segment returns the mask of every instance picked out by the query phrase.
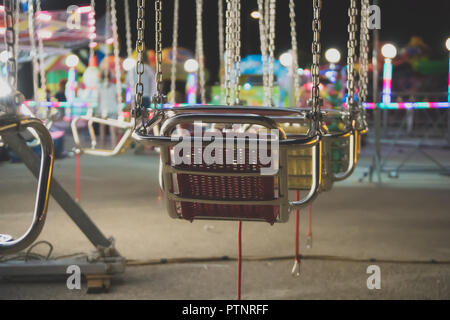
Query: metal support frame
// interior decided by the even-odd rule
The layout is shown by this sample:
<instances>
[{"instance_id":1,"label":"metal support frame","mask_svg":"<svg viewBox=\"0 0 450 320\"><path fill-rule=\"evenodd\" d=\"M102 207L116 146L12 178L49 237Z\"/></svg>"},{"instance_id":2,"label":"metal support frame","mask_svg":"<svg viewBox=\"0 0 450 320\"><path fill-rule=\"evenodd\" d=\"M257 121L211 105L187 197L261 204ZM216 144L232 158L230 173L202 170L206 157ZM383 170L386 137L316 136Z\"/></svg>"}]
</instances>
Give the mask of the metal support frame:
<instances>
[{"instance_id":1,"label":"metal support frame","mask_svg":"<svg viewBox=\"0 0 450 320\"><path fill-rule=\"evenodd\" d=\"M101 290L108 289L109 285L109 279L112 275L124 272L126 260L118 252L115 248L113 239L108 239L105 236L85 212L72 198L69 194L61 185L58 181L52 178L51 187L51 195L93 245L96 248L95 259L67 259L43 261L11 261L0 263L0 278L19 277L24 277L61 276L66 275L67 267L71 265L78 265L81 269L82 273L88 280L88 290ZM38 156L28 147L24 138L18 134L4 134L2 137L4 142L21 158L25 165L32 173L36 177L38 177L40 160Z\"/></svg>"}]
</instances>

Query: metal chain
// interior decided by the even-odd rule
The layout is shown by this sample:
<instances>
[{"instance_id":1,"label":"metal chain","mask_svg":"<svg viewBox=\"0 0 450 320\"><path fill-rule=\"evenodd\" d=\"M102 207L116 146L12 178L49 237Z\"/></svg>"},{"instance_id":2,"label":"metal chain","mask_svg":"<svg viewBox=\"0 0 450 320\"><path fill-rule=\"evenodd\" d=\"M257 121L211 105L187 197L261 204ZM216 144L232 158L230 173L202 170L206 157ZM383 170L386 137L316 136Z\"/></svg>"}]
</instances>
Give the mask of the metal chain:
<instances>
[{"instance_id":1,"label":"metal chain","mask_svg":"<svg viewBox=\"0 0 450 320\"><path fill-rule=\"evenodd\" d=\"M300 99L299 92L300 87L299 78L297 73L298 65L298 47L297 40L296 23L295 4L294 0L290 0L289 4L290 16L291 40L291 48L292 46L291 52L292 60L291 69L293 80L293 95L294 99L293 100L297 107L299 104L299 97Z\"/></svg>"},{"instance_id":2,"label":"metal chain","mask_svg":"<svg viewBox=\"0 0 450 320\"><path fill-rule=\"evenodd\" d=\"M44 63L45 65L44 58L44 48L42 34L38 32L38 40L39 62L39 69L41 85L41 90L45 93L47 85L46 80L45 70ZM37 0L36 3L36 16L39 17L42 10L41 9L41 0ZM37 28L40 32L42 27L42 22L39 18L38 21L38 26Z\"/></svg>"},{"instance_id":3,"label":"metal chain","mask_svg":"<svg viewBox=\"0 0 450 320\"><path fill-rule=\"evenodd\" d=\"M121 111L121 106L123 101L122 96L122 86L121 79L122 75L120 61L119 41L118 32L117 17L116 4L116 0L111 0L111 20L113 36L113 45L114 63L115 67L116 87L116 99L118 106L118 111Z\"/></svg>"},{"instance_id":4,"label":"metal chain","mask_svg":"<svg viewBox=\"0 0 450 320\"><path fill-rule=\"evenodd\" d=\"M361 0L361 20L360 43L360 62L359 95L359 100L361 103L367 101L368 89L368 76L369 54L369 42L370 38L368 25L369 15L369 0Z\"/></svg>"},{"instance_id":5,"label":"metal chain","mask_svg":"<svg viewBox=\"0 0 450 320\"><path fill-rule=\"evenodd\" d=\"M265 4L264 0L258 0L258 10L260 14L259 22L260 40L261 47L262 65L263 80L264 100L264 105L269 105L269 91L268 93L269 88L268 84L267 53L267 42L266 21L265 23L267 17L265 11Z\"/></svg>"},{"instance_id":6,"label":"metal chain","mask_svg":"<svg viewBox=\"0 0 450 320\"><path fill-rule=\"evenodd\" d=\"M153 98L153 102L156 108L157 105L161 106L167 101L165 96L163 94L163 84L162 61L162 0L155 0L155 42L156 64L156 94Z\"/></svg>"},{"instance_id":7,"label":"metal chain","mask_svg":"<svg viewBox=\"0 0 450 320\"><path fill-rule=\"evenodd\" d=\"M235 85L235 89L236 95L235 100L235 104L238 105L240 104L240 88L241 90L240 81L241 71L240 67L241 61L241 6L240 0L235 0L235 28L234 32L235 46L234 44L235 50L235 68L236 72Z\"/></svg>"},{"instance_id":8,"label":"metal chain","mask_svg":"<svg viewBox=\"0 0 450 320\"><path fill-rule=\"evenodd\" d=\"M224 56L225 52L224 45L224 27L223 4L223 0L218 0L218 32L219 48L219 52L220 70L224 72L225 65ZM224 76L225 75L221 74L220 78L221 96L221 100L223 104L224 102L224 91L225 81Z\"/></svg>"},{"instance_id":9,"label":"metal chain","mask_svg":"<svg viewBox=\"0 0 450 320\"><path fill-rule=\"evenodd\" d=\"M358 11L357 6L357 0L350 0L350 5L348 11L349 20L348 31L349 35L349 39L347 43L348 51L347 63L348 67L347 72L347 91L348 89L347 105L352 113L353 112L357 111L357 105L354 100L356 89L356 79L355 64L356 56L357 40L356 36L358 27L357 22Z\"/></svg>"},{"instance_id":10,"label":"metal chain","mask_svg":"<svg viewBox=\"0 0 450 320\"><path fill-rule=\"evenodd\" d=\"M20 21L20 6L18 2L14 0L15 6L15 24L14 28L15 34L15 38L14 51L15 55L14 58L16 62L18 60L19 52L19 39L20 31L19 27ZM17 80L18 75L18 68L16 68L15 71L15 76ZM16 80L16 85L15 89L17 90L18 89L17 85L17 81ZM5 41L6 43L6 39L5 37Z\"/></svg>"},{"instance_id":11,"label":"metal chain","mask_svg":"<svg viewBox=\"0 0 450 320\"><path fill-rule=\"evenodd\" d=\"M174 0L174 10L173 14L174 18L173 29L172 50L172 54L171 77L171 92L170 103L175 105L176 101L176 77L178 57L178 39L179 17L179 0Z\"/></svg>"},{"instance_id":12,"label":"metal chain","mask_svg":"<svg viewBox=\"0 0 450 320\"><path fill-rule=\"evenodd\" d=\"M33 83L34 99L37 104L38 102L38 72L38 65L36 47L35 31L34 16L34 0L28 0L28 29L30 40L31 47L30 54L32 61L33 70L32 73Z\"/></svg>"},{"instance_id":13,"label":"metal chain","mask_svg":"<svg viewBox=\"0 0 450 320\"><path fill-rule=\"evenodd\" d=\"M205 85L204 59L203 35L203 25L202 21L203 7L203 0L196 0L196 56L198 63L199 67L197 71L199 81L198 82L200 91L201 101L202 104L206 104Z\"/></svg>"},{"instance_id":14,"label":"metal chain","mask_svg":"<svg viewBox=\"0 0 450 320\"><path fill-rule=\"evenodd\" d=\"M94 49L94 45L93 44L95 39L94 37L90 37L89 42L89 63L93 57L95 53ZM91 8L91 13L93 14L93 18L95 18L96 11L95 10L95 0L91 0L90 6ZM126 1L125 1L126 3L128 2Z\"/></svg>"},{"instance_id":15,"label":"metal chain","mask_svg":"<svg viewBox=\"0 0 450 320\"><path fill-rule=\"evenodd\" d=\"M135 106L133 112L133 116L137 118L142 117L143 125L145 120L143 109L143 101L144 87L142 78L144 73L144 58L145 44L144 40L145 22L145 4L146 0L137 0L137 38L136 43L137 59L136 70L137 78L135 100Z\"/></svg>"},{"instance_id":16,"label":"metal chain","mask_svg":"<svg viewBox=\"0 0 450 320\"><path fill-rule=\"evenodd\" d=\"M231 105L233 100L232 83L233 61L232 53L234 44L232 40L232 32L233 34L232 25L232 0L226 0L226 19L225 42L225 53L226 57L225 70L225 102L227 105Z\"/></svg>"},{"instance_id":17,"label":"metal chain","mask_svg":"<svg viewBox=\"0 0 450 320\"><path fill-rule=\"evenodd\" d=\"M320 97L320 70L321 48L320 38L321 32L321 16L322 0L313 0L313 18L312 27L313 31L312 54L313 61L311 66L312 90L311 94L312 96L310 101L311 109L311 127L310 132L313 132L315 135L321 128L321 109L322 101Z\"/></svg>"},{"instance_id":18,"label":"metal chain","mask_svg":"<svg viewBox=\"0 0 450 320\"><path fill-rule=\"evenodd\" d=\"M269 9L269 23L268 46L268 55L269 53L268 62L268 81L269 91L268 89L270 100L270 106L274 105L273 97L274 77L275 43L275 35L276 27L275 29L276 23L275 25L276 17L276 0L270 0Z\"/></svg>"},{"instance_id":19,"label":"metal chain","mask_svg":"<svg viewBox=\"0 0 450 320\"><path fill-rule=\"evenodd\" d=\"M14 7L15 2L17 6L17 1L9 0L4 0L4 13L5 37L5 42L8 55L7 66L7 77L8 83L13 90L17 88L17 64L15 56L15 46L16 42L15 27L15 22L13 13Z\"/></svg>"},{"instance_id":20,"label":"metal chain","mask_svg":"<svg viewBox=\"0 0 450 320\"><path fill-rule=\"evenodd\" d=\"M15 52L16 36L14 26L14 2L18 1L6 0L4 1L5 13L5 39L6 51L8 52L7 71L7 77L8 83L12 89L17 89L17 67L16 56Z\"/></svg>"},{"instance_id":21,"label":"metal chain","mask_svg":"<svg viewBox=\"0 0 450 320\"><path fill-rule=\"evenodd\" d=\"M106 0L106 4L105 23L105 39L108 40L110 36L111 26L111 18L110 14L111 10L111 0Z\"/></svg>"},{"instance_id":22,"label":"metal chain","mask_svg":"<svg viewBox=\"0 0 450 320\"><path fill-rule=\"evenodd\" d=\"M131 58L132 54L132 42L131 27L130 14L129 1L127 0L124 1L125 15L125 20L126 36L127 56L127 58ZM95 0L91 0L93 1Z\"/></svg>"},{"instance_id":23,"label":"metal chain","mask_svg":"<svg viewBox=\"0 0 450 320\"><path fill-rule=\"evenodd\" d=\"M240 22L241 18L240 13L241 8L239 0L227 0L226 21L226 58L225 74L226 78L225 85L225 101L227 105L238 105L240 102L240 85L239 81L240 75L240 66L241 58L240 54L241 48L241 41L240 37L241 29Z\"/></svg>"}]
</instances>

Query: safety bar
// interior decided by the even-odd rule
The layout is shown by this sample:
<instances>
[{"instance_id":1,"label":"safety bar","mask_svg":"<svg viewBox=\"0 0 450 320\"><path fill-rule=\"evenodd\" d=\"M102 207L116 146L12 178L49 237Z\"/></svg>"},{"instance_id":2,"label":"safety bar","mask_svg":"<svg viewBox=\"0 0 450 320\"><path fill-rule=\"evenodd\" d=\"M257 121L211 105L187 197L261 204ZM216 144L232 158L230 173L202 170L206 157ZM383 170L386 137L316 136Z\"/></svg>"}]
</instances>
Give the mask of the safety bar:
<instances>
[{"instance_id":1,"label":"safety bar","mask_svg":"<svg viewBox=\"0 0 450 320\"><path fill-rule=\"evenodd\" d=\"M129 122L113 119L105 119L96 117L86 116L82 116L80 117L75 117L71 123L71 127L76 147L79 151L88 154L99 156L114 156L120 153L130 138L133 132L134 124L134 118ZM102 124L117 128L126 129L122 137L115 147L111 150L100 149L96 149L97 142L93 125L95 123ZM81 148L81 141L79 136L77 124L79 120L88 120L88 129L91 140L91 148Z\"/></svg>"},{"instance_id":2,"label":"safety bar","mask_svg":"<svg viewBox=\"0 0 450 320\"><path fill-rule=\"evenodd\" d=\"M335 174L334 176L334 180L337 181L341 181L346 179L350 176L351 176L354 171L355 168L358 161L358 139L360 138L360 134L358 130L352 130L348 135L349 141L348 145L349 149L349 160L347 168L343 173Z\"/></svg>"},{"instance_id":3,"label":"safety bar","mask_svg":"<svg viewBox=\"0 0 450 320\"><path fill-rule=\"evenodd\" d=\"M173 112L174 114L191 113L198 113L202 112L209 113L231 114L229 113L242 114L255 114L263 116L270 116L271 120L280 117L280 121L284 117L290 117L294 121L293 115L297 119L303 119L307 118L310 112L310 108L280 108L266 107L244 106L231 106L209 105L191 105L193 106L174 107L163 111ZM345 110L325 109L321 109L321 115L323 120L331 120L331 118L344 118L350 116L349 112Z\"/></svg>"},{"instance_id":4,"label":"safety bar","mask_svg":"<svg viewBox=\"0 0 450 320\"><path fill-rule=\"evenodd\" d=\"M33 216L33 220L31 225L24 235L17 239L12 241L0 242L0 255L15 253L26 248L34 242L39 235L45 223L46 216L50 191L51 179L53 170L54 152L54 147L52 139L48 130L39 119L13 115L1 118L0 121L0 135L5 134L18 133L23 130L29 128L33 129L37 134L41 143L41 159L36 201Z\"/></svg>"}]
</instances>

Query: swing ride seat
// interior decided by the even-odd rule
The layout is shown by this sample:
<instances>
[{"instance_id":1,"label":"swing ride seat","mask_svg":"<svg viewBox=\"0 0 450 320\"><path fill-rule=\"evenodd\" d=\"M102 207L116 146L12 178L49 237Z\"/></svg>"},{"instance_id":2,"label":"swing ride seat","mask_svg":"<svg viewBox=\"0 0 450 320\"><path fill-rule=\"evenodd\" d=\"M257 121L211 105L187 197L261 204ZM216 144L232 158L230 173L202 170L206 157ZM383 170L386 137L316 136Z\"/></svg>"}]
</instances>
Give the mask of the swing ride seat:
<instances>
[{"instance_id":1,"label":"swing ride seat","mask_svg":"<svg viewBox=\"0 0 450 320\"><path fill-rule=\"evenodd\" d=\"M169 117L162 122L161 136L150 136L135 131L133 137L139 141L146 142L161 148L160 183L164 193L170 217L186 219L191 221L195 219L264 221L272 224L276 222L287 222L290 209L303 207L311 203L318 194L321 177L321 138L317 136L300 139L288 139L277 121L284 121L288 119L301 118L302 113L294 110L256 107L191 106L168 109ZM311 166L313 172L309 192L304 199L290 202L288 198L287 151L298 148L313 148ZM234 149L218 148L217 156L224 164L209 164L203 159L197 164L183 163L178 165L174 158L176 145L186 139L194 143L194 148L188 147L188 154L182 154L188 159L195 159L197 154L203 155L211 140L202 132L201 137L193 136L196 131L194 123L200 121L221 129L219 136L225 138L221 144ZM270 173L262 174L262 169L269 169L251 147L251 143L269 143L268 152L274 161L276 170ZM277 131L279 148L272 149L272 140L258 136L255 141L249 134L249 129L252 125L258 127L257 133L264 129ZM236 136L228 137L226 129L237 123L247 129ZM225 163L227 151L237 159L238 154L246 160L250 158L250 154L254 155L253 161ZM175 138L170 136L178 128L183 128L185 136Z\"/></svg>"},{"instance_id":2,"label":"swing ride seat","mask_svg":"<svg viewBox=\"0 0 450 320\"><path fill-rule=\"evenodd\" d=\"M71 127L77 151L78 152L84 153L97 156L105 156L105 157L118 155L126 150L132 142L131 138L134 126L134 120L126 121L118 119L102 118L87 115L85 116L75 117L71 123ZM96 149L97 141L93 125L94 123L101 124L125 130L120 140L113 149ZM85 120L88 124L88 129L91 141L91 148L86 148L82 147L77 125L80 120Z\"/></svg>"},{"instance_id":3,"label":"swing ride seat","mask_svg":"<svg viewBox=\"0 0 450 320\"><path fill-rule=\"evenodd\" d=\"M353 129L349 130L343 129L339 130L339 123L345 128L345 123L348 122L348 114L346 111L330 110L322 110L322 116L326 124L326 130L328 133L323 136L323 149L322 153L323 166L321 191L328 191L332 188L334 181L342 181L349 177L353 172L356 166L361 150L361 136L367 133L367 129ZM292 151L288 153L289 163L289 189L302 190L308 189L310 184L311 174L304 160L310 158L310 149ZM284 127L285 131L289 134L306 134L309 128L298 123L286 123Z\"/></svg>"},{"instance_id":4,"label":"swing ride seat","mask_svg":"<svg viewBox=\"0 0 450 320\"><path fill-rule=\"evenodd\" d=\"M37 193L32 223L24 235L16 240L9 236L0 234L0 255L12 254L20 251L26 248L36 240L40 233L45 223L47 209L50 191L51 180L53 169L54 151L54 147L52 139L48 130L39 119L15 115L5 115L0 117L0 135L18 134L28 128L40 140L41 146L41 156L40 171L38 180Z\"/></svg>"}]
</instances>

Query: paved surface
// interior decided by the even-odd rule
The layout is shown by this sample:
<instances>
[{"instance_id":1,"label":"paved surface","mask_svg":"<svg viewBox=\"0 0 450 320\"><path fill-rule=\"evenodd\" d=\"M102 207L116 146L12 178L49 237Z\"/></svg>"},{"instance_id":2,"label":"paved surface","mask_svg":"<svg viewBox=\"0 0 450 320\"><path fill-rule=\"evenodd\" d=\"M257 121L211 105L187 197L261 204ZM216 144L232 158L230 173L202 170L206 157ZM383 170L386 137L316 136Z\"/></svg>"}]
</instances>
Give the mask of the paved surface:
<instances>
[{"instance_id":1,"label":"paved surface","mask_svg":"<svg viewBox=\"0 0 450 320\"><path fill-rule=\"evenodd\" d=\"M359 180L371 159L366 155L352 178L336 185L332 191L321 195L314 206L314 247L310 250L305 249L307 213L303 211L301 223L301 252L307 255L331 255L362 259L411 260L450 260L450 178L434 173L402 173L399 179L388 179L384 173L382 187ZM158 196L157 177L158 155L138 156L128 153L114 158L96 158L85 155L82 159L82 206L107 236L114 236L119 251L129 259L143 260L164 258L236 256L236 223L200 221L191 223L169 219ZM431 299L450 298L450 264L432 264L349 262L305 259L302 264L302 276L296 280L289 274L293 261L285 260L244 262L243 297L247 299L347 299L351 298L402 299L408 298ZM193 263L128 267L126 273L114 279L111 291L108 295L86 295L84 291L68 291L64 281L31 283L15 282L0 282L0 299L56 299L60 298L89 299L117 298L124 299L226 299L235 297L236 262ZM0 163L0 227L17 236L27 228L33 205L35 181L22 164ZM244 255L250 257L273 257L293 255L294 218L289 223L272 226L260 223L244 223ZM50 241L54 246L53 256L92 251L93 248L56 203L51 200L47 224L39 239ZM75 159L68 158L56 162L54 175L73 195L75 190ZM382 290L368 290L366 269L371 264L379 264L382 274ZM438 155L449 165L449 152ZM425 160L418 157L413 162L424 165ZM46 254L46 247L42 246L35 251Z\"/></svg>"}]
</instances>

